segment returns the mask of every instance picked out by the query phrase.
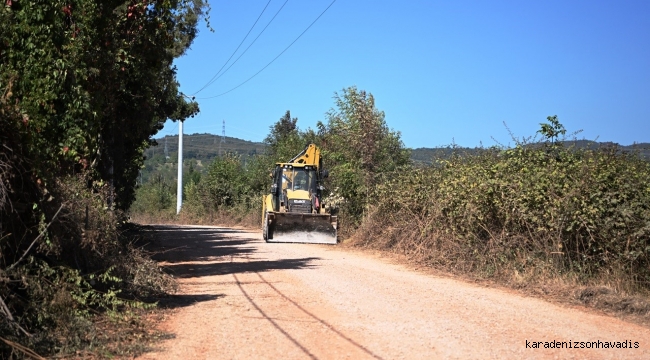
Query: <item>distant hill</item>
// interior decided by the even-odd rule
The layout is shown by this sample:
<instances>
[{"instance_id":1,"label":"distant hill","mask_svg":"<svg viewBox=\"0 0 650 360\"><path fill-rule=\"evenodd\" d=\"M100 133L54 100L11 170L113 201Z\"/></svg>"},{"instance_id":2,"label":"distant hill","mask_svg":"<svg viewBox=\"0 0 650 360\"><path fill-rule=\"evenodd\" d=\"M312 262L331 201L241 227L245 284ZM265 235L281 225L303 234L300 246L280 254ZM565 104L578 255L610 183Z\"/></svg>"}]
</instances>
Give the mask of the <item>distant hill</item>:
<instances>
[{"instance_id":1,"label":"distant hill","mask_svg":"<svg viewBox=\"0 0 650 360\"><path fill-rule=\"evenodd\" d=\"M215 157L227 153L236 153L242 155L252 155L263 152L266 145L262 143L254 142L231 137L224 137L223 142L221 136L206 133L202 134L196 134L183 135L184 155L185 158L206 161L210 161ZM177 157L178 143L178 135L169 135L162 138L156 138L157 145L150 148L144 153L148 157L152 157L157 154L164 154L167 150L167 156L172 157Z\"/></svg>"},{"instance_id":2,"label":"distant hill","mask_svg":"<svg viewBox=\"0 0 650 360\"><path fill-rule=\"evenodd\" d=\"M228 153L234 153L245 156L264 153L266 147L264 143L249 141L231 137L225 137L222 143L221 136L206 133L202 134L197 133L183 136L185 168L189 168L190 164L196 171L203 171L215 157ZM156 139L157 145L151 147L145 151L146 161L141 177L141 181L146 182L153 174L158 174L168 179L176 179L176 170L178 143L178 135L168 136ZM466 154L473 154L479 152L481 148L466 148L436 147L434 148L420 148L412 149L411 158L416 164L423 165L430 164L435 158L448 158L454 151ZM611 146L615 143L600 143L587 140L565 141L565 146L575 146L579 148L596 148L602 146ZM645 158L650 160L650 143L640 143L635 145L621 146L622 151L638 151Z\"/></svg>"},{"instance_id":3,"label":"distant hill","mask_svg":"<svg viewBox=\"0 0 650 360\"><path fill-rule=\"evenodd\" d=\"M571 141L565 141L563 142L566 147L572 146L579 149L596 149L604 147L609 147L618 146L619 150L632 153L634 152L638 152L640 156L646 159L650 160L650 143L638 143L636 144L623 146L616 143L610 142L597 142L589 140L573 140Z\"/></svg>"},{"instance_id":4,"label":"distant hill","mask_svg":"<svg viewBox=\"0 0 650 360\"><path fill-rule=\"evenodd\" d=\"M194 169L198 171L203 171L210 162L221 154L234 153L244 156L253 155L264 152L266 145L262 143L248 141L230 137L224 137L223 142L221 136L206 133L202 134L195 134L183 135L183 148L184 166L188 168L191 164ZM158 174L167 179L176 179L176 167L178 156L178 135L169 135L164 137L155 139L157 145L151 147L146 150L144 154L146 156L145 167L141 173L141 182L147 182L152 175Z\"/></svg>"},{"instance_id":5,"label":"distant hill","mask_svg":"<svg viewBox=\"0 0 650 360\"><path fill-rule=\"evenodd\" d=\"M482 149L478 148L467 148L459 147L455 148L449 147L439 147L435 148L417 148L411 150L411 160L416 164L422 165L431 164L434 159L445 159L450 157L454 152L462 154L473 154L477 153Z\"/></svg>"},{"instance_id":6,"label":"distant hill","mask_svg":"<svg viewBox=\"0 0 650 360\"><path fill-rule=\"evenodd\" d=\"M416 164L430 164L432 159L441 158L448 158L455 151L461 154L474 154L480 151L480 148L467 148L459 147L455 148L449 147L439 147L435 148L420 148L412 149L411 158ZM564 145L568 147L573 146L579 149L596 149L600 147L606 147L618 145L611 142L598 142L587 140L576 140L574 141L563 141ZM633 152L638 151L643 158L650 160L650 143L639 143L637 144L622 146L619 145L619 150Z\"/></svg>"}]
</instances>

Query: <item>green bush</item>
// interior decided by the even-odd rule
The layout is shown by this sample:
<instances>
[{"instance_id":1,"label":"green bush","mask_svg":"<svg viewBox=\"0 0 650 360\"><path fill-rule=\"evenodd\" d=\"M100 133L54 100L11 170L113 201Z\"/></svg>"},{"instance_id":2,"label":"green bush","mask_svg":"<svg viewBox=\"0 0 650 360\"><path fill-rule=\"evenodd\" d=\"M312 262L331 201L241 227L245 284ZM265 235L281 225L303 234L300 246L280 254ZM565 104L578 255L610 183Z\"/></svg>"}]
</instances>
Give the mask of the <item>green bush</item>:
<instances>
[{"instance_id":1,"label":"green bush","mask_svg":"<svg viewBox=\"0 0 650 360\"><path fill-rule=\"evenodd\" d=\"M137 188L135 194L136 199L131 206L130 212L136 214L148 214L154 217L167 217L175 214L176 202L176 183L165 179L162 175L157 174L148 182Z\"/></svg>"},{"instance_id":2,"label":"green bush","mask_svg":"<svg viewBox=\"0 0 650 360\"><path fill-rule=\"evenodd\" d=\"M220 158L216 158L207 168L205 173L198 182L188 182L184 188L184 200L181 215L187 220L202 223L209 223L226 218L231 218L226 222L239 222L244 221L249 225L258 224L257 220L251 218L257 218L260 211L261 201L261 190L265 182L259 178L268 177L265 156L255 156L243 158L234 154L228 154Z\"/></svg>"},{"instance_id":3,"label":"green bush","mask_svg":"<svg viewBox=\"0 0 650 360\"><path fill-rule=\"evenodd\" d=\"M472 155L457 154L448 160L439 160L429 167L399 171L395 177L378 185L373 197L378 200L357 238L365 244L414 252L448 269L492 275L520 273L532 276L569 274L585 281L602 277L612 279L629 288L650 288L650 163L633 153L624 153L614 146L591 150L566 147L555 141L559 132L549 135L545 130L552 129L553 121L540 131L548 141L541 144L520 144L510 149L484 149Z\"/></svg>"}]
</instances>

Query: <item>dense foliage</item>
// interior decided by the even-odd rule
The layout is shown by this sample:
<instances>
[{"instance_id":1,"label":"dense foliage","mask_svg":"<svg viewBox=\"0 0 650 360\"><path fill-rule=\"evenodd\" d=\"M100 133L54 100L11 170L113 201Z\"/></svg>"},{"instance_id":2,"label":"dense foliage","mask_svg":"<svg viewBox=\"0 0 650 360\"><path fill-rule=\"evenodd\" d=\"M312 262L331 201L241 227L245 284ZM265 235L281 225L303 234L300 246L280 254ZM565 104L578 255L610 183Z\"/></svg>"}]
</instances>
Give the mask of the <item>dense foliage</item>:
<instances>
[{"instance_id":1,"label":"dense foliage","mask_svg":"<svg viewBox=\"0 0 650 360\"><path fill-rule=\"evenodd\" d=\"M567 147L557 139L565 132L556 117L550 117L540 130L546 142L531 144L519 143L515 148L489 148L474 154L460 154L432 165L402 173L391 181L381 183L374 192L378 202L358 237L361 242L373 246L414 253L430 262L451 270L493 276L517 277L527 279L569 276L586 283L602 279L626 290L649 288L650 276L650 164L636 153L624 152L615 146L590 149Z\"/></svg>"},{"instance_id":2,"label":"dense foliage","mask_svg":"<svg viewBox=\"0 0 650 360\"><path fill-rule=\"evenodd\" d=\"M133 200L137 174L143 163L143 152L166 119L182 120L198 112L198 106L180 95L172 61L188 48L196 34L196 26L206 6L201 0L152 1L96 0L7 1L0 8L0 162L0 337L4 339L2 351L17 354L19 347L5 345L15 343L26 344L45 354L69 351L70 347L87 345L91 340L73 332L91 326L87 319L90 313L101 309L113 311L138 304L116 297L119 292L142 295L155 289L139 279L136 268L147 262L120 237L121 210L128 208ZM55 337L57 330L70 336Z\"/></svg>"},{"instance_id":3,"label":"dense foliage","mask_svg":"<svg viewBox=\"0 0 650 360\"><path fill-rule=\"evenodd\" d=\"M328 112L328 123L318 123L318 138L327 165L333 175L329 180L330 188L339 196L346 200L341 207L343 222L346 231L356 228L369 207L377 200L371 195L372 189L381 182L391 177L396 170L410 164L410 153L404 146L400 138L400 134L389 129L386 123L384 112L376 109L373 95L355 87L350 87L335 95L336 107Z\"/></svg>"}]
</instances>

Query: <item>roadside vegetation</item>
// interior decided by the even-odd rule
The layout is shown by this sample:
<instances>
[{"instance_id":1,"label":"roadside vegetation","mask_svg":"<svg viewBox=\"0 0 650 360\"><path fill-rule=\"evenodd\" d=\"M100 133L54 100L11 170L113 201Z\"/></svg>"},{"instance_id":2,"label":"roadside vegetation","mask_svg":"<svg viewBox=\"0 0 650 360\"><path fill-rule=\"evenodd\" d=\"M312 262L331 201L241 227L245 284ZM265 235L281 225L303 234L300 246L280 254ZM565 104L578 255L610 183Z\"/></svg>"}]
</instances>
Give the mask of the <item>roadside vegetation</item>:
<instances>
[{"instance_id":1,"label":"roadside vegetation","mask_svg":"<svg viewBox=\"0 0 650 360\"><path fill-rule=\"evenodd\" d=\"M143 349L133 339L145 336L137 316L140 310L153 305L141 300L172 290L173 283L137 245L138 232L126 220L124 212L132 204L138 170L143 166L143 152L167 119L183 120L198 112L198 105L180 95L172 62L188 48L197 32L196 25L207 6L201 1L143 1L49 0L45 1L4 1L0 9L0 175L0 358L93 356L102 357L136 354Z\"/></svg>"},{"instance_id":2,"label":"roadside vegetation","mask_svg":"<svg viewBox=\"0 0 650 360\"><path fill-rule=\"evenodd\" d=\"M541 294L550 294L625 312L644 315L650 314L650 208L650 165L646 149L568 139L565 129L556 116L549 116L535 136L520 139L513 136L514 147L496 146L489 148L463 149L452 147L431 153L432 158L412 161L398 134L387 127L383 113L375 108L373 96L352 86L335 95L335 107L326 114L327 122L318 124L316 129L299 130L289 112L271 127L266 141L268 152L254 156L228 155L216 158L202 174L195 174L184 186L184 207L180 217L174 217L175 201L151 202L142 212L167 211L167 220L259 226L261 197L268 189L268 173L273 163L291 158L311 141L321 147L326 167L332 175L326 180L330 204L339 208L342 239L351 245L392 251L434 268L475 278L491 280ZM142 196L135 204L145 199L171 199L173 188L167 183L154 181L138 190Z\"/></svg>"},{"instance_id":3,"label":"roadside vegetation","mask_svg":"<svg viewBox=\"0 0 650 360\"><path fill-rule=\"evenodd\" d=\"M650 308L647 298L650 288L650 164L636 152L621 151L620 147L580 148L567 146L570 142L562 141L566 131L555 115L541 125L538 138L517 140L514 148L494 147L467 154L459 152L447 159L435 161L432 165L409 170L380 183L374 193L377 201L354 236L354 244L402 253L436 268L462 275L494 280L542 294L555 292L559 295L573 297L585 303L596 302L598 306L643 315L650 315Z\"/></svg>"}]
</instances>

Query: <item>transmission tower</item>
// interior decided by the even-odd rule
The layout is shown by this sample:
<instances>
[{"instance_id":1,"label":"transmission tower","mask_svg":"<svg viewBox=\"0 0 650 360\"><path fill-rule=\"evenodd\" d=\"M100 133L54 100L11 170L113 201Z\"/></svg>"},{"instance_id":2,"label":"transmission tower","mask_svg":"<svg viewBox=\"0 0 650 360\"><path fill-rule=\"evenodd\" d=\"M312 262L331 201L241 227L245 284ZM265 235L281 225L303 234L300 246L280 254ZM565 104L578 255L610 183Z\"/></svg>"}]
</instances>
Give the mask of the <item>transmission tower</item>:
<instances>
[{"instance_id":1,"label":"transmission tower","mask_svg":"<svg viewBox=\"0 0 650 360\"><path fill-rule=\"evenodd\" d=\"M225 120L222 120L222 131L221 140L219 146L219 155L221 158L222 154L222 144L225 144Z\"/></svg>"}]
</instances>

